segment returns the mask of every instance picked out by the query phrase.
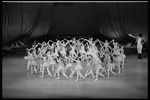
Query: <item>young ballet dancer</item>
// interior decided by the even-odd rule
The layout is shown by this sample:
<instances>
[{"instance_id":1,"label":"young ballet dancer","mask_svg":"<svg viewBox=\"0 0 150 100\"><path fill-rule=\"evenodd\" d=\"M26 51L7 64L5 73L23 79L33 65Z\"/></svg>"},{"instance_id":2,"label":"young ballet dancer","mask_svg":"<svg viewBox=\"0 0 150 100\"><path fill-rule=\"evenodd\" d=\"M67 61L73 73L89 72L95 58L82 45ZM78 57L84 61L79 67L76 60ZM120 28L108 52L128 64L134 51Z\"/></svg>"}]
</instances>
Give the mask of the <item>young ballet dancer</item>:
<instances>
[{"instance_id":1,"label":"young ballet dancer","mask_svg":"<svg viewBox=\"0 0 150 100\"><path fill-rule=\"evenodd\" d=\"M62 72L62 75L68 79L69 77L71 78L76 73L77 73L77 77L75 81L78 81L80 77L81 78L86 79L90 74L97 81L99 76L105 77L105 74L107 74L107 78L109 77L110 73L115 74L115 72L113 72L114 64L115 63L118 68L118 72L120 73L120 67L121 65L123 69L124 67L124 60L126 57L123 46L119 49L118 43L113 40L109 42L107 39L104 43L98 39L97 38L94 42L93 38L86 39L82 38L76 39L75 37L70 40L66 39L66 38L60 41L61 40L56 40L55 42L51 40L50 40L46 43L47 42L39 43L36 45L32 45L31 49L28 49L28 55L23 58L27 60L28 60L27 69L31 68L31 73L35 72L36 74L38 71L38 69L40 69L41 77L44 77L44 71L46 68L48 75L52 76L52 74L57 75L57 79L60 79L60 72ZM84 76L81 72L84 68L82 65L82 63L85 59L86 61L87 70ZM71 73L68 78L66 74L66 73L69 68L71 72ZM114 47L109 46L112 42ZM97 45L99 44L99 50L97 46ZM112 57L114 59L111 59L111 55ZM70 51L68 48L69 45ZM95 72L93 71L96 70ZM105 72L104 74L102 73Z\"/></svg>"}]
</instances>

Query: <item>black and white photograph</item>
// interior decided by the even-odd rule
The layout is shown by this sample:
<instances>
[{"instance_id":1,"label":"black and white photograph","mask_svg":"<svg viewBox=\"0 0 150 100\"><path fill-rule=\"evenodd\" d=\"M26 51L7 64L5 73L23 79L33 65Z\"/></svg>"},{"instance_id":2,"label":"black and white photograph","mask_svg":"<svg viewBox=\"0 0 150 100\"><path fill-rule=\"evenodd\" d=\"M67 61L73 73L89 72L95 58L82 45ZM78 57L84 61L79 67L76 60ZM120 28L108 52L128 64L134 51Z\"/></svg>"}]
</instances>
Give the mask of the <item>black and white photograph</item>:
<instances>
[{"instance_id":1,"label":"black and white photograph","mask_svg":"<svg viewBox=\"0 0 150 100\"><path fill-rule=\"evenodd\" d=\"M82 99L144 99L148 99L148 1L2 1L2 98L5 99L9 98L12 99L53 99L57 98L62 99L75 99L73 98Z\"/></svg>"}]
</instances>

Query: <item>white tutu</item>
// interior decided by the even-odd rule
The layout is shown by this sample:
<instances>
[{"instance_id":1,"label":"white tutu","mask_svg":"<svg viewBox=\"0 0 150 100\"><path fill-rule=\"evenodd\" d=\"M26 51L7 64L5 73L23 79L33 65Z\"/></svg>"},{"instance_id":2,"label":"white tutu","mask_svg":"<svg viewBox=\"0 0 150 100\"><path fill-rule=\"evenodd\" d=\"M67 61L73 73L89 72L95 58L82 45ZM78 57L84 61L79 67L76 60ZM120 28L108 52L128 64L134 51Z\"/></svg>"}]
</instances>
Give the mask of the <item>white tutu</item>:
<instances>
[{"instance_id":1,"label":"white tutu","mask_svg":"<svg viewBox=\"0 0 150 100\"><path fill-rule=\"evenodd\" d=\"M53 61L54 60L50 61L50 64L55 65L53 64L57 64Z\"/></svg>"},{"instance_id":2,"label":"white tutu","mask_svg":"<svg viewBox=\"0 0 150 100\"><path fill-rule=\"evenodd\" d=\"M75 70L82 70L84 68L79 64L77 65L76 66Z\"/></svg>"},{"instance_id":3,"label":"white tutu","mask_svg":"<svg viewBox=\"0 0 150 100\"><path fill-rule=\"evenodd\" d=\"M49 63L45 62L44 62L42 66L43 67L48 67L49 65Z\"/></svg>"},{"instance_id":4,"label":"white tutu","mask_svg":"<svg viewBox=\"0 0 150 100\"><path fill-rule=\"evenodd\" d=\"M107 63L106 68L110 68L114 66L113 65L112 63Z\"/></svg>"},{"instance_id":5,"label":"white tutu","mask_svg":"<svg viewBox=\"0 0 150 100\"><path fill-rule=\"evenodd\" d=\"M37 62L33 60L30 62L31 67L32 66L37 66Z\"/></svg>"},{"instance_id":6,"label":"white tutu","mask_svg":"<svg viewBox=\"0 0 150 100\"><path fill-rule=\"evenodd\" d=\"M64 66L60 65L59 66L57 70L64 70L65 69Z\"/></svg>"},{"instance_id":7,"label":"white tutu","mask_svg":"<svg viewBox=\"0 0 150 100\"><path fill-rule=\"evenodd\" d=\"M102 66L100 64L96 66L96 68L97 70L102 69Z\"/></svg>"},{"instance_id":8,"label":"white tutu","mask_svg":"<svg viewBox=\"0 0 150 100\"><path fill-rule=\"evenodd\" d=\"M123 54L121 55L124 60L126 57L126 56L127 55Z\"/></svg>"},{"instance_id":9,"label":"white tutu","mask_svg":"<svg viewBox=\"0 0 150 100\"><path fill-rule=\"evenodd\" d=\"M70 64L69 62L66 66L66 68L68 68L72 66L71 62Z\"/></svg>"},{"instance_id":10,"label":"white tutu","mask_svg":"<svg viewBox=\"0 0 150 100\"><path fill-rule=\"evenodd\" d=\"M28 56L25 56L24 59L27 60L28 60Z\"/></svg>"}]
</instances>

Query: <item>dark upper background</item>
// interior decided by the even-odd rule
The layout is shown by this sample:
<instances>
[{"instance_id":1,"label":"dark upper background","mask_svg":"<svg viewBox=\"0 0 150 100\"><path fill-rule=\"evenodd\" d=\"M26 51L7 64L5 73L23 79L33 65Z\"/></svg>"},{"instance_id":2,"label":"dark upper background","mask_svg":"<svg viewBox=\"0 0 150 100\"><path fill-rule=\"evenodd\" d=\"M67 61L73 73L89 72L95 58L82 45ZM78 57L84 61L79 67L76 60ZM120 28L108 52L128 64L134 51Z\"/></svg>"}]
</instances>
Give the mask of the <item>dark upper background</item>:
<instances>
[{"instance_id":1,"label":"dark upper background","mask_svg":"<svg viewBox=\"0 0 150 100\"><path fill-rule=\"evenodd\" d=\"M62 4L57 7L54 7L53 11L52 20L52 25L49 30L48 35L56 35L54 34L63 35L86 35L91 34L96 35L100 34L98 27L98 23L96 17L96 13L94 4L86 3L88 4L73 4L67 7L63 5Z\"/></svg>"},{"instance_id":2,"label":"dark upper background","mask_svg":"<svg viewBox=\"0 0 150 100\"><path fill-rule=\"evenodd\" d=\"M25 46L30 45L32 44L33 40L42 36L50 37L55 35L59 36L70 35L82 35L89 36L87 35L101 36L103 35L109 38L113 39L127 43L129 42L133 42L133 38L128 35L129 33L133 35L133 36L137 36L139 33L143 33L143 37L148 41L148 4L144 2L145 3L2 3L2 30L3 35L2 38L2 43L3 49L14 47L21 47Z\"/></svg>"}]
</instances>

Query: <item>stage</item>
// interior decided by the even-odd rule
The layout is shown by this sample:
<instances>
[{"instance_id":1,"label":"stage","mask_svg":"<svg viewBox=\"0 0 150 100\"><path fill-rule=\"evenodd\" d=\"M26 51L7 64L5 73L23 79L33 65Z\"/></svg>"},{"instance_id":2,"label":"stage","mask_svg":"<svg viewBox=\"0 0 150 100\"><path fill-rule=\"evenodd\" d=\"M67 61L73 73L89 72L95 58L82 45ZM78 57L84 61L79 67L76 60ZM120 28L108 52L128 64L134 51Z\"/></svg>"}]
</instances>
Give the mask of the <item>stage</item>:
<instances>
[{"instance_id":1,"label":"stage","mask_svg":"<svg viewBox=\"0 0 150 100\"><path fill-rule=\"evenodd\" d=\"M127 54L127 58L125 60L125 69L121 69L121 73L120 74L116 72L116 75L110 74L110 78L106 78L99 77L99 81L93 81L95 80L91 77L93 76L88 76L86 80L84 79L79 79L79 81L75 81L76 77L76 76L70 79L66 79L65 77L61 75L60 80L57 80L56 77L52 78L45 73L44 78L40 78L41 74L36 75L36 74L31 75L26 69L27 61L22 58L26 55L23 53L17 53L19 54L10 55L12 56L3 59L2 62L2 97L5 98L144 98L142 99L148 98L148 58L144 57L142 60L138 59L136 54ZM71 73L67 72L67 76ZM81 72L84 74L85 72L86 71Z\"/></svg>"}]
</instances>

